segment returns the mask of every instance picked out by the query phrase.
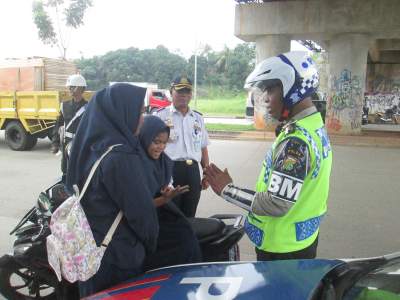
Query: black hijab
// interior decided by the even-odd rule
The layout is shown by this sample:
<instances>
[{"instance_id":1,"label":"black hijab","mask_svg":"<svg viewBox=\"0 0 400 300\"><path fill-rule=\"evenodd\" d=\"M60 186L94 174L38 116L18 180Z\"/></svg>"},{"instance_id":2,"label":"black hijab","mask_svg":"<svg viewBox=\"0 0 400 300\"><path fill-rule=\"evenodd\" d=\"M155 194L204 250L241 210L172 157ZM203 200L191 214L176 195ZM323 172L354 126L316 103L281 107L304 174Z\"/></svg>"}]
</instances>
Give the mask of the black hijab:
<instances>
[{"instance_id":1,"label":"black hijab","mask_svg":"<svg viewBox=\"0 0 400 300\"><path fill-rule=\"evenodd\" d=\"M148 180L151 191L155 194L162 188L169 184L171 179L173 163L171 159L163 152L158 159L154 160L147 153L147 149L148 149L150 145L157 136L159 134L163 132L167 132L169 138L170 131L169 127L157 116L146 116L142 127L140 131L139 138L141 145L143 149L147 155L144 160L144 163L146 170L151 170L150 174L152 174Z\"/></svg>"},{"instance_id":2,"label":"black hijab","mask_svg":"<svg viewBox=\"0 0 400 300\"><path fill-rule=\"evenodd\" d=\"M141 87L122 83L118 83L103 89L97 92L88 103L86 110L81 120L77 131L75 135L68 165L67 178L67 185L70 189L74 184L78 184L80 188L94 163L107 149L110 146L116 144L122 144L122 146L116 147L114 151L134 152L144 157L144 155L137 137L134 134L138 126L142 111L146 89Z\"/></svg>"}]
</instances>

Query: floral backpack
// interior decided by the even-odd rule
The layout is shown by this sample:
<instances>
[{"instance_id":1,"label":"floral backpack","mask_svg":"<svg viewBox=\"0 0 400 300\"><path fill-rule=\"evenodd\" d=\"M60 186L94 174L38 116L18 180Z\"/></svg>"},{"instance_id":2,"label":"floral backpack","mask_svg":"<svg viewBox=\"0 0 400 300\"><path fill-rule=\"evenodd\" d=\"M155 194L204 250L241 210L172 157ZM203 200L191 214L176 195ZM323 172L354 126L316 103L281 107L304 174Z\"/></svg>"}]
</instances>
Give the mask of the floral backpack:
<instances>
[{"instance_id":1,"label":"floral backpack","mask_svg":"<svg viewBox=\"0 0 400 300\"><path fill-rule=\"evenodd\" d=\"M84 185L81 194L76 186L74 186L75 193L63 202L53 213L50 224L51 233L47 238L47 251L49 264L53 269L56 274L59 281L63 278L72 283L76 281L85 281L95 275L100 267L101 261L105 251L123 215L121 210L106 235L100 247L97 246L87 219L80 202L95 172L101 161L114 147L120 145L114 145L109 147L105 153L95 162Z\"/></svg>"}]
</instances>

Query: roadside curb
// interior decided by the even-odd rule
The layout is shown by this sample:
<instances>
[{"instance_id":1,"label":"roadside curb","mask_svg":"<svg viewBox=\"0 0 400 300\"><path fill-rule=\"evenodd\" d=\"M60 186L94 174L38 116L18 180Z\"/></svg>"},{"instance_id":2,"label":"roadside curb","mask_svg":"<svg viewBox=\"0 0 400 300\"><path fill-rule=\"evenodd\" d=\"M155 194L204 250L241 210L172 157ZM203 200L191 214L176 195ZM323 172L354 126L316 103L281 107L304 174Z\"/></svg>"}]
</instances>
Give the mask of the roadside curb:
<instances>
[{"instance_id":1,"label":"roadside curb","mask_svg":"<svg viewBox=\"0 0 400 300\"><path fill-rule=\"evenodd\" d=\"M358 146L383 147L392 148L400 148L400 132L381 132L370 131L366 132L363 132L362 135L356 136L332 135L329 136L331 141L333 145ZM261 131L209 131L208 133L212 139L233 140L243 140L266 141L271 141L271 142L275 140L275 135L273 132Z\"/></svg>"}]
</instances>

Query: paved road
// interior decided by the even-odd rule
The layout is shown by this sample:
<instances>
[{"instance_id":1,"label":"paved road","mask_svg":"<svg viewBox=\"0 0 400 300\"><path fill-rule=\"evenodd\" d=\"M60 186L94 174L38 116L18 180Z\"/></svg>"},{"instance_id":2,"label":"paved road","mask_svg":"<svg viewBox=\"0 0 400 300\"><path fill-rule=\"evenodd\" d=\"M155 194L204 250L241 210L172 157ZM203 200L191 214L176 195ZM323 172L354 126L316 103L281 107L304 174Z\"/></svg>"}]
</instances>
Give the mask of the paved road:
<instances>
[{"instance_id":1,"label":"paved road","mask_svg":"<svg viewBox=\"0 0 400 300\"><path fill-rule=\"evenodd\" d=\"M398 149L334 146L334 159L329 206L329 210L322 226L318 257L362 257L380 255L391 252L400 251L400 243L398 236L400 225L399 185L400 155ZM10 251L12 240L7 234L17 222L34 203L38 193L57 177L59 168L59 158L49 153L50 144L48 140L41 140L32 152L13 152L5 145L3 132L0 132L0 207L0 254ZM229 167L230 172L236 183L248 187L253 187L258 174L261 161L270 143L266 142L232 141L213 140L209 149L211 160L223 167ZM209 216L216 213L233 213L242 211L214 195L211 190L203 193L198 212L198 216ZM254 251L246 236L241 242L242 260L254 260Z\"/></svg>"}]
</instances>

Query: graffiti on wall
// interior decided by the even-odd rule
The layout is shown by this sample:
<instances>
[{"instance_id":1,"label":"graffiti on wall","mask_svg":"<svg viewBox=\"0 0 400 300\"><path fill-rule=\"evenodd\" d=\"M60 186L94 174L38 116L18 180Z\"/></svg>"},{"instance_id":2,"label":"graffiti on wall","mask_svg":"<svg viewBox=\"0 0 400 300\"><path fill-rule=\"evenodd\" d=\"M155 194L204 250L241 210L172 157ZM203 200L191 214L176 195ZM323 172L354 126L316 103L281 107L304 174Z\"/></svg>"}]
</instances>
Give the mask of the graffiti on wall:
<instances>
[{"instance_id":1,"label":"graffiti on wall","mask_svg":"<svg viewBox=\"0 0 400 300\"><path fill-rule=\"evenodd\" d=\"M353 76L349 70L346 69L341 72L340 78L333 77L331 89L332 91L331 95L332 99L332 109L336 111L340 111L348 108L352 108L356 107L357 103L356 99L361 96L362 92L359 76Z\"/></svg>"},{"instance_id":2,"label":"graffiti on wall","mask_svg":"<svg viewBox=\"0 0 400 300\"><path fill-rule=\"evenodd\" d=\"M330 93L327 100L327 116L326 125L330 130L339 131L343 128L343 124L350 124L351 130L357 130L361 128L361 121L360 123L362 107L362 96L363 92L360 77L352 74L350 70L345 69L341 72L339 77L334 76L331 78Z\"/></svg>"},{"instance_id":3,"label":"graffiti on wall","mask_svg":"<svg viewBox=\"0 0 400 300\"><path fill-rule=\"evenodd\" d=\"M372 64L368 65L367 78L367 83L365 97L365 104L369 109L369 113L372 114L379 112L383 112L388 109L400 104L400 64Z\"/></svg>"},{"instance_id":4,"label":"graffiti on wall","mask_svg":"<svg viewBox=\"0 0 400 300\"><path fill-rule=\"evenodd\" d=\"M381 74L376 74L373 78L373 79L368 82L368 85L366 90L373 93L391 93L394 91L399 91L400 87L400 78L396 77L396 74L393 74L393 72L386 72L386 75L382 75L385 73L383 69Z\"/></svg>"},{"instance_id":5,"label":"graffiti on wall","mask_svg":"<svg viewBox=\"0 0 400 300\"><path fill-rule=\"evenodd\" d=\"M400 91L397 89L390 93L381 93L369 94L365 94L365 104L369 109L369 113L372 114L379 112L383 112L387 109L392 107L395 105L399 106L400 104Z\"/></svg>"}]
</instances>

